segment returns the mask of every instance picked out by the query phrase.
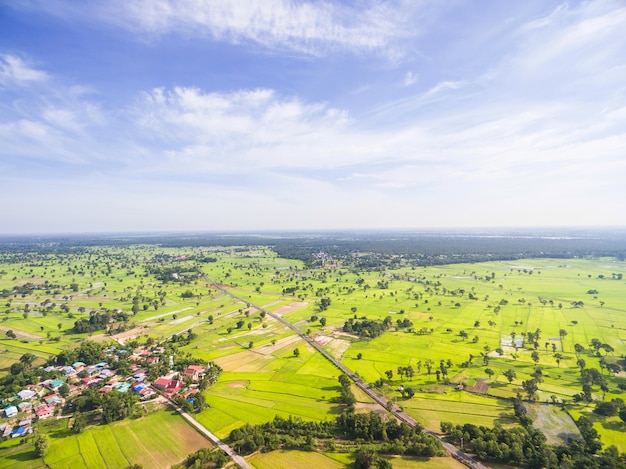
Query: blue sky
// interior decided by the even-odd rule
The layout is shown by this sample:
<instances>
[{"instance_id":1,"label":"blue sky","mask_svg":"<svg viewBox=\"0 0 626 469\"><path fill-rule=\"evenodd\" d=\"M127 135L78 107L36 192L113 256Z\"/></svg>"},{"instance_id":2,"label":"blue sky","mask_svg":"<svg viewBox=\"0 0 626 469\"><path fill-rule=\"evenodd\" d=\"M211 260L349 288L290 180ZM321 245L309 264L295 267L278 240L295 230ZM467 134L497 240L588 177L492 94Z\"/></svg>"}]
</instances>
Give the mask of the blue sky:
<instances>
[{"instance_id":1,"label":"blue sky","mask_svg":"<svg viewBox=\"0 0 626 469\"><path fill-rule=\"evenodd\" d=\"M227 230L625 225L626 189L626 4L621 0L573 2L547 1L300 1L272 0L224 1L114 0L110 1L0 0L0 233Z\"/></svg>"}]
</instances>

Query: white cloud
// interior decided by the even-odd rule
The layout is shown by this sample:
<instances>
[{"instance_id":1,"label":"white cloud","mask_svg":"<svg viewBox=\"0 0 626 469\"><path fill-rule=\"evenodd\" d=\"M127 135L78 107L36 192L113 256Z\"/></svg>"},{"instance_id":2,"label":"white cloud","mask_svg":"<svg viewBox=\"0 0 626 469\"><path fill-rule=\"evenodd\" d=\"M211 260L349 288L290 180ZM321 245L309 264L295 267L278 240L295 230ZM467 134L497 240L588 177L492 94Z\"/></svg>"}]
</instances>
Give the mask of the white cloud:
<instances>
[{"instance_id":1,"label":"white cloud","mask_svg":"<svg viewBox=\"0 0 626 469\"><path fill-rule=\"evenodd\" d=\"M253 44L270 50L295 52L309 55L323 55L333 52L359 53L377 51L393 58L401 57L407 38L415 37L419 30L418 14L424 3L401 0L385 2L370 0L347 2L277 0L207 0L203 1L145 0L116 0L79 5L75 2L62 0L33 0L15 8L30 8L67 18L87 17L116 25L132 32L156 38L171 34L192 37L202 37L235 44Z\"/></svg>"},{"instance_id":2,"label":"white cloud","mask_svg":"<svg viewBox=\"0 0 626 469\"><path fill-rule=\"evenodd\" d=\"M49 77L46 73L32 67L20 58L9 54L0 54L0 85L6 85L13 84L24 85L33 82L39 82L44 81Z\"/></svg>"},{"instance_id":3,"label":"white cloud","mask_svg":"<svg viewBox=\"0 0 626 469\"><path fill-rule=\"evenodd\" d=\"M405 74L405 76L403 82L404 86L410 86L416 83L418 79L418 75L410 71Z\"/></svg>"}]
</instances>

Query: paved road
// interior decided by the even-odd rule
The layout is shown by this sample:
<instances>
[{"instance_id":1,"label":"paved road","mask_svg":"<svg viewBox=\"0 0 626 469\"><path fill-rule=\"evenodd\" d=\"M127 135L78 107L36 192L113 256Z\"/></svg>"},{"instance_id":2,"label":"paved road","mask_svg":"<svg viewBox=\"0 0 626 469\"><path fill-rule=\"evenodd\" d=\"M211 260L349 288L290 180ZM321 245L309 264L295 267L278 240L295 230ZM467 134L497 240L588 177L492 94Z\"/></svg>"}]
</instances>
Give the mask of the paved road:
<instances>
[{"instance_id":1,"label":"paved road","mask_svg":"<svg viewBox=\"0 0 626 469\"><path fill-rule=\"evenodd\" d=\"M204 436L212 441L243 469L255 469L247 463L244 458L238 455L235 451L207 429L181 408L173 401L166 398L168 401L183 418Z\"/></svg>"},{"instance_id":2,"label":"paved road","mask_svg":"<svg viewBox=\"0 0 626 469\"><path fill-rule=\"evenodd\" d=\"M355 384L377 403L387 410L393 411L397 418L412 427L416 427L417 423L414 419L402 411L401 408L392 403L386 398L373 390L358 376L337 359L331 355L321 346L310 337L301 331L294 325L277 315L264 309L263 307L254 305L248 300L244 299L221 287L204 274L205 278L212 284L223 292L265 313L280 322L287 327L292 330L339 369L353 380ZM488 469L488 467L474 459L453 445L442 440L441 436L431 431L424 429L424 432L439 439L444 447L452 457L472 469Z\"/></svg>"}]
</instances>

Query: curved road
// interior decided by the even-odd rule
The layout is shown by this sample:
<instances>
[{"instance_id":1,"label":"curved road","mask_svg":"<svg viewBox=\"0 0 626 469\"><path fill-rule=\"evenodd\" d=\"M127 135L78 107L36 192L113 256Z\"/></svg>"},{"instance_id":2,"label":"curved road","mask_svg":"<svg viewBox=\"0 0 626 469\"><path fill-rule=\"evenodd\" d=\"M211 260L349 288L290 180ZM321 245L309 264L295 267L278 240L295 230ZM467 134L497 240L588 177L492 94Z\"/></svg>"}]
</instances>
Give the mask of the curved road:
<instances>
[{"instance_id":1,"label":"curved road","mask_svg":"<svg viewBox=\"0 0 626 469\"><path fill-rule=\"evenodd\" d=\"M205 273L204 276L212 285L220 290L224 293L249 305L265 313L280 322L300 336L304 340L340 370L351 378L358 387L386 410L393 410L395 416L413 428L418 424L415 420L386 398L377 393L368 386L362 379L329 353L321 346L311 338L292 324L281 317L236 295L212 281ZM443 446L453 458L472 469L488 469L488 467L472 458L455 446L444 441L441 436L431 431L424 429L424 433L428 434L435 437L440 440Z\"/></svg>"}]
</instances>

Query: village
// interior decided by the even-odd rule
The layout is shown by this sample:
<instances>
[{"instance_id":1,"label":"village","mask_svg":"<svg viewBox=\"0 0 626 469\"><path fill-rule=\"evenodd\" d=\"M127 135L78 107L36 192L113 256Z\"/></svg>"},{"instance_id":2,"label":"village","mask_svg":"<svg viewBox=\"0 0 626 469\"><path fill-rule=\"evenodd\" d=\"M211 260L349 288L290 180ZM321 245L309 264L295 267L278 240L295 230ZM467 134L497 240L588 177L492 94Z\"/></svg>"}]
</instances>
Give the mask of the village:
<instances>
[{"instance_id":1,"label":"village","mask_svg":"<svg viewBox=\"0 0 626 469\"><path fill-rule=\"evenodd\" d=\"M102 349L103 359L94 364L78 361L68 364L49 365L35 370L40 382L26 385L12 397L6 397L0 401L3 408L0 418L0 437L4 439L24 437L32 434L37 422L52 418L71 418L84 407L85 397L100 404L106 394L114 392L129 398L124 401L132 404L141 403L154 399L160 395L187 410L201 410L205 405L204 397L199 392L215 381L222 370L212 362L206 365L187 363L186 359L176 360L176 352L170 347L157 346L152 348L140 346L131 351L111 346ZM93 419L96 423L104 420L107 424L110 419L95 414ZM87 342L90 348L94 348L93 342Z\"/></svg>"}]
</instances>

